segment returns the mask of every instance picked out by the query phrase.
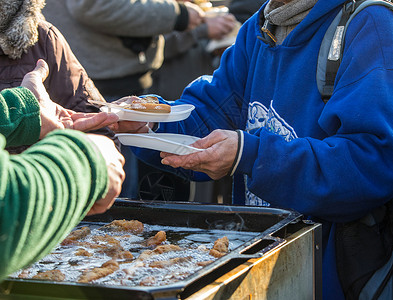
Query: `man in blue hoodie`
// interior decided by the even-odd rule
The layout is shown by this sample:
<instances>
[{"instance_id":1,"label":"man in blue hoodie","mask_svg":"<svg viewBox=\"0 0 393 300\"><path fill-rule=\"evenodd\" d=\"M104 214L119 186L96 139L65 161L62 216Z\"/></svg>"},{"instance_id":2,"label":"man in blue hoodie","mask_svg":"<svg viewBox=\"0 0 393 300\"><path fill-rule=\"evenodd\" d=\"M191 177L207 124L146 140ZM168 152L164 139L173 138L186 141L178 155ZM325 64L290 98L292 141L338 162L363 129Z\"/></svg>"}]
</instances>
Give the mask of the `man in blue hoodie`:
<instances>
[{"instance_id":1,"label":"man in blue hoodie","mask_svg":"<svg viewBox=\"0 0 393 300\"><path fill-rule=\"evenodd\" d=\"M270 0L252 17L241 28L235 44L224 52L219 69L211 76L200 77L189 85L174 105L188 103L195 105L196 109L187 120L160 124L157 132L179 133L204 137L194 145L207 150L190 155L180 156L162 154L163 160L156 151L136 148L135 153L142 159L157 166L161 163L175 168L174 172L189 176L195 180L201 179L201 172L208 174L210 178L217 179L229 173L234 175L234 204L245 205L265 205L265 201L275 206L294 209L323 224L323 289L324 299L344 299L344 294L337 273L335 243L336 226L340 223L356 220L393 199L393 12L383 6L375 5L366 8L354 18L347 30L345 47L335 83L334 93L326 105L322 100L316 84L316 66L322 39L331 22L346 1L342 0ZM274 33L277 42L265 43L261 29L265 20L276 26ZM144 132L140 124L132 123L117 123L115 131Z\"/></svg>"}]
</instances>

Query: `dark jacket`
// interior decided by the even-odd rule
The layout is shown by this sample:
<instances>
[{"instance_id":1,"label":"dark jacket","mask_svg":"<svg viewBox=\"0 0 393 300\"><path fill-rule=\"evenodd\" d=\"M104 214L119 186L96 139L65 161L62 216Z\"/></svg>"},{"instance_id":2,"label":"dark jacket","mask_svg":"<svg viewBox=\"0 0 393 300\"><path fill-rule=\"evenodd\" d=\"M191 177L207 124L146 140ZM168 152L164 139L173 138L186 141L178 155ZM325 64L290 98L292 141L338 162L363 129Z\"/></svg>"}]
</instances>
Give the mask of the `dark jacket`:
<instances>
[{"instance_id":1,"label":"dark jacket","mask_svg":"<svg viewBox=\"0 0 393 300\"><path fill-rule=\"evenodd\" d=\"M243 23L249 18L256 12L258 11L262 4L266 2L266 0L232 0L228 7L229 8L229 12L233 14L239 22Z\"/></svg>"}]
</instances>

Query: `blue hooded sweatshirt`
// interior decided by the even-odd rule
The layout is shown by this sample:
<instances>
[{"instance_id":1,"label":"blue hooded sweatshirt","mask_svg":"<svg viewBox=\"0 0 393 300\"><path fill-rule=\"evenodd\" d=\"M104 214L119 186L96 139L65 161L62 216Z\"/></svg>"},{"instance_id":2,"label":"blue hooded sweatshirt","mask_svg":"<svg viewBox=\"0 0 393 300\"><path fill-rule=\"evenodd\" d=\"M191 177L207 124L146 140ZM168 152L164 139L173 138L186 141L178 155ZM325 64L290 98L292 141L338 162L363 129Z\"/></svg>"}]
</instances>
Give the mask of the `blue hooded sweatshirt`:
<instances>
[{"instance_id":1,"label":"blue hooded sweatshirt","mask_svg":"<svg viewBox=\"0 0 393 300\"><path fill-rule=\"evenodd\" d=\"M336 79L334 92L328 103L324 104L318 91L316 81L316 69L318 54L323 36L331 22L341 8L345 0L319 0L306 17L286 38L281 45L271 47L261 40L260 21L264 6L241 27L235 44L226 50L222 57L220 66L212 76L203 76L192 82L174 104L192 103L196 108L188 119L174 123L161 123L158 132L179 133L203 137L215 129L242 130L243 141L235 176L234 191L234 204L246 205L246 193L250 192L274 206L293 209L323 224L323 299L345 299L337 275L335 257L335 223L352 221L365 215L373 209L393 198L393 13L383 6L370 6L357 15L348 28L343 58ZM137 156L153 165L160 166L160 157L157 151L136 149ZM176 169L177 174L186 174L195 180L203 178L200 173Z\"/></svg>"}]
</instances>

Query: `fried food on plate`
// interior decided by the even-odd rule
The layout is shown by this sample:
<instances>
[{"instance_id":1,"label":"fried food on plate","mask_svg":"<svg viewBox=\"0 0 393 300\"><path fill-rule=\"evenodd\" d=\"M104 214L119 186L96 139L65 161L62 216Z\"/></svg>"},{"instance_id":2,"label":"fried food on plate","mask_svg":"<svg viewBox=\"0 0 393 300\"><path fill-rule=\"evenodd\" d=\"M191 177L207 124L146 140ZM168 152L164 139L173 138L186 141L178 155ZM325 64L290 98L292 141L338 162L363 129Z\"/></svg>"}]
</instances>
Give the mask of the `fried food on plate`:
<instances>
[{"instance_id":1,"label":"fried food on plate","mask_svg":"<svg viewBox=\"0 0 393 300\"><path fill-rule=\"evenodd\" d=\"M126 102L132 102L124 106L125 109L135 110L137 111L153 113L170 113L171 111L171 106L166 104L160 103L157 97L151 96L147 96L143 98L140 98L135 96L131 96L130 100Z\"/></svg>"}]
</instances>

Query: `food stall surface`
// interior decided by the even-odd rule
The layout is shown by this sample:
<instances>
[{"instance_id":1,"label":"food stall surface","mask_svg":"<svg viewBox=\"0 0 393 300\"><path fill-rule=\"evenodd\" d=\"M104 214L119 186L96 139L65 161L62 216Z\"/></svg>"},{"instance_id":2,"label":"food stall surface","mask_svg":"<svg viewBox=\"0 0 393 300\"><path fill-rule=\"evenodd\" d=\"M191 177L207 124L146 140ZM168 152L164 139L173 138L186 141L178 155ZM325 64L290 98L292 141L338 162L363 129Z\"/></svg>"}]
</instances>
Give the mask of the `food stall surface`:
<instances>
[{"instance_id":1,"label":"food stall surface","mask_svg":"<svg viewBox=\"0 0 393 300\"><path fill-rule=\"evenodd\" d=\"M121 270L133 270L124 276L123 271L115 272L111 276L85 282L72 275L63 281L45 280L28 278L17 278L23 271L17 273L1 284L0 299L231 299L321 299L321 225L303 221L301 215L293 211L264 207L253 207L171 202L132 201L125 199L118 199L113 207L104 214L85 218L77 228L90 227L102 241L105 236L105 242L113 238L108 231L99 232L108 228L108 224L115 220L137 220L145 224L144 233L145 237L154 235L153 233L166 231L167 237L165 244L171 243L175 248L179 246L186 252L177 252L176 257L166 255L157 262L141 263L139 250L150 251L138 244L139 249L132 243L122 244L126 250L130 250L136 259L127 261L127 257L114 263L121 265ZM29 272L36 274L38 269L51 270L55 268L67 274L67 269L71 269L72 254L66 254L69 248L59 246L52 255L31 267ZM212 256L205 250L213 247L213 241L225 236L229 239L229 252L224 255ZM168 261L186 262L187 266L194 265L187 271L184 265L172 266L162 269L162 265L168 266ZM75 265L82 269L93 268L83 265L84 259L79 259ZM142 274L148 274L151 280L144 281ZM145 268L149 263L155 267L149 270ZM127 235L127 240L138 238ZM135 269L139 258L140 269ZM76 274L72 270L68 274ZM169 274L162 273L169 270Z\"/></svg>"}]
</instances>

